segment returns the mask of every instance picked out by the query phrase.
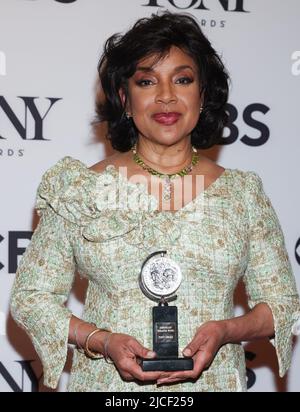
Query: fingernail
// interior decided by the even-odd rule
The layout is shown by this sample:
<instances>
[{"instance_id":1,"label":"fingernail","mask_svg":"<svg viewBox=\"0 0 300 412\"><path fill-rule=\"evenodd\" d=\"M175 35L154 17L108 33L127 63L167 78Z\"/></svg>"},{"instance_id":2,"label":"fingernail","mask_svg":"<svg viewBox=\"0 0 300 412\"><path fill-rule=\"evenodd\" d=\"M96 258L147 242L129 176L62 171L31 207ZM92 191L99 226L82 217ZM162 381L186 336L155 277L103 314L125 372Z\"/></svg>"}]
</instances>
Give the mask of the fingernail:
<instances>
[{"instance_id":1,"label":"fingernail","mask_svg":"<svg viewBox=\"0 0 300 412\"><path fill-rule=\"evenodd\" d=\"M185 348L187 349L184 349L183 354L185 356L191 356L192 353L190 349L189 348Z\"/></svg>"},{"instance_id":2,"label":"fingernail","mask_svg":"<svg viewBox=\"0 0 300 412\"><path fill-rule=\"evenodd\" d=\"M156 356L155 352L151 351L148 351L146 357L148 358L152 358Z\"/></svg>"}]
</instances>

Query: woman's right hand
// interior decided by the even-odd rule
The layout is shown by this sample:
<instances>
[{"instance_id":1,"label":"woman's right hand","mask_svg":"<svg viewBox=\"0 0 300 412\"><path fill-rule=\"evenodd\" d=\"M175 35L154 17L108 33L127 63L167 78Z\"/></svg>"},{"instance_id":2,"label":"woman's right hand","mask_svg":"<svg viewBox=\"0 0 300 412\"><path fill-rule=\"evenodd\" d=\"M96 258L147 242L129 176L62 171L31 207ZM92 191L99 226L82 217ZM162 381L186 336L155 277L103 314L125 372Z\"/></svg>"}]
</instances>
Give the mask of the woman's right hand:
<instances>
[{"instance_id":1,"label":"woman's right hand","mask_svg":"<svg viewBox=\"0 0 300 412\"><path fill-rule=\"evenodd\" d=\"M155 358L156 354L150 350L142 346L136 339L129 335L118 333L112 333L106 337L107 341L106 348L106 355L108 355L114 363L123 379L127 381L135 380L136 379L142 382L153 381L157 381L158 379L167 378L170 373L161 371L157 372L144 372L139 364L139 360L142 358L150 359Z\"/></svg>"}]
</instances>

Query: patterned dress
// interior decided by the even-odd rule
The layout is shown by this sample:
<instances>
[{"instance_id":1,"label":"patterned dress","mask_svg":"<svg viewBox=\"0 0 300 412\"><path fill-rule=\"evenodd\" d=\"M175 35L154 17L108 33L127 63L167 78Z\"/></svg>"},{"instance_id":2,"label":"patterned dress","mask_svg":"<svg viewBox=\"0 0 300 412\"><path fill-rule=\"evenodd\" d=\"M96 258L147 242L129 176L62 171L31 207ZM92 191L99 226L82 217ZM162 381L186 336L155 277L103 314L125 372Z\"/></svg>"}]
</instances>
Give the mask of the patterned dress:
<instances>
[{"instance_id":1,"label":"patterned dress","mask_svg":"<svg viewBox=\"0 0 300 412\"><path fill-rule=\"evenodd\" d=\"M56 388L67 357L69 322L72 314L65 305L77 272L89 282L84 308L83 319L98 326L134 336L146 347L152 348L152 328L151 309L154 303L143 295L138 284L139 273L143 262L149 254L158 250L168 250L168 256L179 264L183 277L175 304L178 308L179 348L183 349L190 341L201 324L210 320L220 320L234 317L233 295L238 282L242 278L245 284L250 309L261 302L267 303L272 311L275 323L275 345L279 363L280 376L284 375L291 363L292 327L300 316L299 299L280 224L269 199L264 192L261 179L255 172L226 168L220 177L194 199L177 211L159 211L157 198L148 193L145 185L131 182L111 164L101 174L91 170L83 163L69 156L60 160L44 174L37 191L36 208L41 219L19 264L11 298L11 311L14 318L28 333L43 364L45 385ZM114 365L102 360L91 360L75 349L68 391L246 391L246 375L244 351L241 344L226 344L219 350L210 366L197 381L158 386L152 383L126 382L120 376Z\"/></svg>"}]
</instances>

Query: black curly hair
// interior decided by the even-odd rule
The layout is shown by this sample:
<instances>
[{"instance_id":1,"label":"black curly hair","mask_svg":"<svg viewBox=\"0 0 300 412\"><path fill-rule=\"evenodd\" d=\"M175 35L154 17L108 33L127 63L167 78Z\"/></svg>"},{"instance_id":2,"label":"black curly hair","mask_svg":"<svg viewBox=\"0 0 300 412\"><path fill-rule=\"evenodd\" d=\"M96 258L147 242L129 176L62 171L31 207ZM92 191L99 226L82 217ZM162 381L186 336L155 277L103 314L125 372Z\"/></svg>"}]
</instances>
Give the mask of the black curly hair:
<instances>
[{"instance_id":1,"label":"black curly hair","mask_svg":"<svg viewBox=\"0 0 300 412\"><path fill-rule=\"evenodd\" d=\"M125 115L124 106L119 95L119 89L124 89L126 98L128 91L128 79L135 73L138 62L145 57L156 55L160 58L167 54L172 46L176 46L192 57L198 68L203 97L203 110L198 122L191 134L191 144L197 148L202 149L209 148L220 142L223 129L226 124L228 115L225 109L228 97L228 84L229 76L220 58L203 33L195 18L187 14L165 11L160 14L152 14L151 17L139 19L130 30L123 35L117 33L108 38L105 44L103 53L98 64L98 71L105 98L104 102L96 102L96 111L97 115L94 123L108 121L108 133L107 137L111 142L112 147L118 151L123 152L129 151L138 139L138 131L132 119L128 120Z\"/></svg>"}]
</instances>

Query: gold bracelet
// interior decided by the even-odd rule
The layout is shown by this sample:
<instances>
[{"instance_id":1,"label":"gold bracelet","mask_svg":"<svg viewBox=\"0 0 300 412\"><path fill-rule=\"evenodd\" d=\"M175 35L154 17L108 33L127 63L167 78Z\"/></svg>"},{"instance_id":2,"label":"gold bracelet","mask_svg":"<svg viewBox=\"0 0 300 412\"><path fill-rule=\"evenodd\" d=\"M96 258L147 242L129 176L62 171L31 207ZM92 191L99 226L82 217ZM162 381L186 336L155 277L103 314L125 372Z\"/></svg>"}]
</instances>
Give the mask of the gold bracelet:
<instances>
[{"instance_id":1,"label":"gold bracelet","mask_svg":"<svg viewBox=\"0 0 300 412\"><path fill-rule=\"evenodd\" d=\"M95 334L99 332L103 332L103 331L107 332L112 333L111 330L97 328L88 334L85 341L84 350L86 356L92 359L100 359L104 358L104 356L91 351L89 348L89 342L91 337Z\"/></svg>"}]
</instances>

